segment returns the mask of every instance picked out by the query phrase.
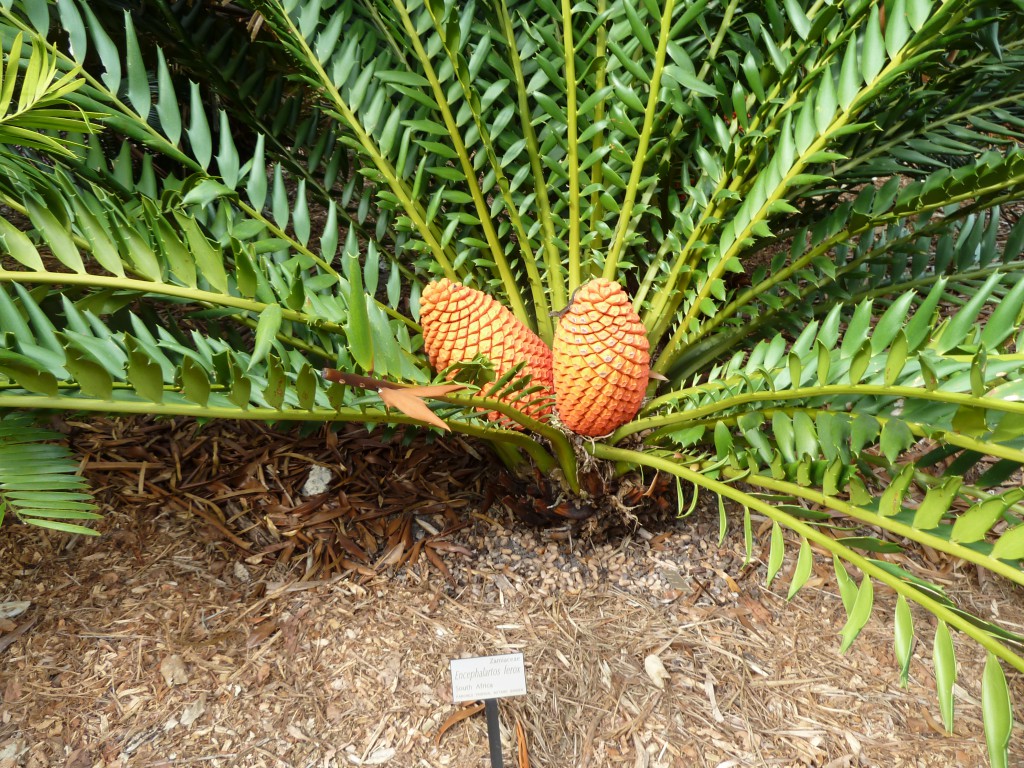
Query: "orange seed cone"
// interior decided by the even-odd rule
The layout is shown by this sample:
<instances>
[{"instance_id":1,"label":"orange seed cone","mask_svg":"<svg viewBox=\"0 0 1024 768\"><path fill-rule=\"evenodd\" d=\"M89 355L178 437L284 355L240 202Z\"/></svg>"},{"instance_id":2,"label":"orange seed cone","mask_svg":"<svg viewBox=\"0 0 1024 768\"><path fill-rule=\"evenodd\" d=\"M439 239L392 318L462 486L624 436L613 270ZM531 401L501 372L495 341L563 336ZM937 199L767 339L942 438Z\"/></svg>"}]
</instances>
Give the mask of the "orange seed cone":
<instances>
[{"instance_id":1,"label":"orange seed cone","mask_svg":"<svg viewBox=\"0 0 1024 768\"><path fill-rule=\"evenodd\" d=\"M520 362L526 362L521 375L532 375L530 386L542 385L545 389L528 398L516 400L520 392L512 393L507 401L521 412L545 422L551 414L552 362L551 351L541 339L514 316L508 309L486 294L446 279L429 283L424 289L420 301L424 347L433 368L439 371L456 362L468 362L478 355L488 358L495 367L496 376L500 377ZM500 414L492 412L489 416L492 420L500 420ZM518 426L507 420L502 420L503 426Z\"/></svg>"},{"instance_id":2,"label":"orange seed cone","mask_svg":"<svg viewBox=\"0 0 1024 768\"><path fill-rule=\"evenodd\" d=\"M554 385L557 411L560 419L567 428L582 435L595 437L605 435L632 419L639 410L648 383L650 366L649 347L645 329L622 286L600 277L581 286L561 318L555 331L553 345Z\"/></svg>"}]
</instances>

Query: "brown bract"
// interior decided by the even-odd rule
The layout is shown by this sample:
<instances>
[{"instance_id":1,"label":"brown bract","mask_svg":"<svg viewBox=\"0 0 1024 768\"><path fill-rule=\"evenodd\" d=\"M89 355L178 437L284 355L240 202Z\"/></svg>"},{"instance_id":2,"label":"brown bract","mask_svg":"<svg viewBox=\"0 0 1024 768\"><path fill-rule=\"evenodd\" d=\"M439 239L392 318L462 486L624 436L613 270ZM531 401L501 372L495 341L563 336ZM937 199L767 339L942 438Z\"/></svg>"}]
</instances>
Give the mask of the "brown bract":
<instances>
[{"instance_id":1,"label":"brown bract","mask_svg":"<svg viewBox=\"0 0 1024 768\"><path fill-rule=\"evenodd\" d=\"M428 283L421 296L421 322L424 339L424 347L433 368L440 371L455 363L472 361L478 355L489 359L494 366L497 377L501 377L519 363L526 362L521 375L532 376L531 386L541 385L543 390L520 400L518 391L504 400L532 418L546 421L551 414L552 361L551 352L541 339L521 322L506 308L486 294L447 279ZM499 419L500 415L492 412L489 416L492 420Z\"/></svg>"},{"instance_id":2,"label":"brown bract","mask_svg":"<svg viewBox=\"0 0 1024 768\"><path fill-rule=\"evenodd\" d=\"M601 436L609 433L635 416L642 402L649 378L650 360L646 330L622 287L616 283L599 278L582 286L560 319L554 335L553 352L554 385L558 415L568 429L585 436Z\"/></svg>"}]
</instances>

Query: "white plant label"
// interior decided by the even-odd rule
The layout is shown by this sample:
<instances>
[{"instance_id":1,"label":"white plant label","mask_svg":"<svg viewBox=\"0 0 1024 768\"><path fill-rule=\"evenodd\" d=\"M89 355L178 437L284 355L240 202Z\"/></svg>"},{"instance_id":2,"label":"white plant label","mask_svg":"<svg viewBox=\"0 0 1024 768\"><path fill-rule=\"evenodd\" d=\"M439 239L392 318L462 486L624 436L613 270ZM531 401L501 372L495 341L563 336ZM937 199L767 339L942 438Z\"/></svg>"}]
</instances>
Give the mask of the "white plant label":
<instances>
[{"instance_id":1,"label":"white plant label","mask_svg":"<svg viewBox=\"0 0 1024 768\"><path fill-rule=\"evenodd\" d=\"M450 661L453 697L454 702L458 702L493 699L526 694L526 686L524 656L521 652L505 655L456 659Z\"/></svg>"}]
</instances>

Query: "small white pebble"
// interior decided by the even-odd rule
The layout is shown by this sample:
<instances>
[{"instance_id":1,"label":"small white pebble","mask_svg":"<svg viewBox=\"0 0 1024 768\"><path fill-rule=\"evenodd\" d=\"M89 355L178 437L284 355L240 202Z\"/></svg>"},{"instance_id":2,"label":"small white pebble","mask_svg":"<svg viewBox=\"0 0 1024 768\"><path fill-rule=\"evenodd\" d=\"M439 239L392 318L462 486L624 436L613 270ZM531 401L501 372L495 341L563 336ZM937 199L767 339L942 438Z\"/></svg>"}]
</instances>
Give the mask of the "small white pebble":
<instances>
[{"instance_id":1,"label":"small white pebble","mask_svg":"<svg viewBox=\"0 0 1024 768\"><path fill-rule=\"evenodd\" d=\"M324 466L315 464L311 466L309 474L300 494L306 497L316 496L324 493L328 490L333 479L333 472L328 468Z\"/></svg>"}]
</instances>

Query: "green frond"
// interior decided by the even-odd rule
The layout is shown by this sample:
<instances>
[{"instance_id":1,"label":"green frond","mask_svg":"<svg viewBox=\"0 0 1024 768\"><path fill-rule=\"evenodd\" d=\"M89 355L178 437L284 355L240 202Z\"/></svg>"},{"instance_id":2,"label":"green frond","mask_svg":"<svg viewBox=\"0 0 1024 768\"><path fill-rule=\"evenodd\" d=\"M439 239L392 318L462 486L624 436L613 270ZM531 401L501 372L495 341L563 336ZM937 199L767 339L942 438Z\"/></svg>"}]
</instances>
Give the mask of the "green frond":
<instances>
[{"instance_id":1,"label":"green frond","mask_svg":"<svg viewBox=\"0 0 1024 768\"><path fill-rule=\"evenodd\" d=\"M94 122L99 116L76 107L70 97L86 83L75 67L63 72L58 66L58 58L41 37L32 37L27 47L20 31L10 37L4 36L5 64L0 70L0 146L32 149L59 156L71 155L74 143L67 135L91 133L98 128Z\"/></svg>"},{"instance_id":2,"label":"green frond","mask_svg":"<svg viewBox=\"0 0 1024 768\"><path fill-rule=\"evenodd\" d=\"M72 521L100 520L86 480L77 473L78 465L66 448L58 443L63 436L48 430L35 427L31 418L15 413L0 417L0 524L8 511L26 524L65 532L98 535L93 529Z\"/></svg>"},{"instance_id":3,"label":"green frond","mask_svg":"<svg viewBox=\"0 0 1024 768\"><path fill-rule=\"evenodd\" d=\"M1020 288L1011 293L1023 268L1024 226L1019 224L1001 244L1001 211L998 206L975 214L972 207L943 206L934 213L924 211L913 217L894 219L884 228L869 225L857 240L848 225L858 209L884 214L894 202L894 189L866 187L854 201L839 208L815 228L800 227L793 232L791 247L777 251L770 261L751 271L751 285L726 294L728 302L692 335L692 342L675 356L673 376L684 381L707 362L723 359L738 343L768 338L780 329L798 335L806 325L840 305L842 322L848 319L856 306L869 299L887 305L899 300L903 311L925 304L933 314L941 302L962 303L961 295L973 295L984 281L999 276L979 302L992 310L1009 296L1009 303L990 324L989 345L997 328L1010 335L1020 307L1016 300ZM977 319L981 311L963 316L961 326ZM917 326L930 323L932 315L923 314Z\"/></svg>"}]
</instances>

